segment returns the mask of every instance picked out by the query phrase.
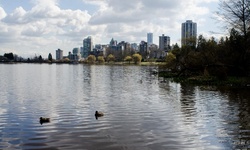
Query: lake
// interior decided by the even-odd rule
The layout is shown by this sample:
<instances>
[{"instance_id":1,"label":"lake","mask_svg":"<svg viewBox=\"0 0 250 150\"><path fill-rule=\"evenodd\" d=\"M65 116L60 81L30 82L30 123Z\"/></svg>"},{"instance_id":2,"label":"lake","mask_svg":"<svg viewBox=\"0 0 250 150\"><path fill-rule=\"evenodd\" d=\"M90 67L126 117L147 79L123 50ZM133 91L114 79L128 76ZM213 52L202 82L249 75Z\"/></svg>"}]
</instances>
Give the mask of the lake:
<instances>
[{"instance_id":1,"label":"lake","mask_svg":"<svg viewBox=\"0 0 250 150\"><path fill-rule=\"evenodd\" d=\"M250 88L231 87L231 88L184 85L160 78L156 75L152 75L150 70L157 68L156 66L128 66L86 65L80 64L76 65L64 64L0 64L0 149L69 149L106 150L129 149L140 150L191 149L213 149L217 150L234 149L250 149ZM51 122L39 124L39 117L49 117ZM104 112L104 116L95 118L94 114L96 110Z\"/></svg>"}]
</instances>

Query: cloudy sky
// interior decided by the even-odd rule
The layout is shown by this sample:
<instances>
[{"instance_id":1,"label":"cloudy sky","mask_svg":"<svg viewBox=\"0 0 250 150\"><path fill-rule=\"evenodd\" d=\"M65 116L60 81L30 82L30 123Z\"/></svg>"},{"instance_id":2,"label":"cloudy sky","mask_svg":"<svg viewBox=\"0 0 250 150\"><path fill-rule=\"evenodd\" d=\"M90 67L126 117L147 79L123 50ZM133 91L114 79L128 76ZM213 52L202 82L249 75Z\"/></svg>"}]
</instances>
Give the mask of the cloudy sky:
<instances>
[{"instance_id":1,"label":"cloudy sky","mask_svg":"<svg viewBox=\"0 0 250 150\"><path fill-rule=\"evenodd\" d=\"M132 43L138 43L143 40L146 40L146 36L148 32L152 32L154 36L154 43L158 45L159 36L163 34L171 37L171 44L180 43L181 29L181 23L187 20L192 20L197 23L198 29L198 34L204 35L205 37L218 36L217 32L222 33L219 22L213 19L214 12L218 10L218 0L129 0L0 0L0 56L7 52L12 52L23 57L33 57L37 54L47 58L49 52L55 55L55 50L59 48L64 50L64 56L75 47L82 47L82 40L88 36L92 36L95 44L108 44L112 37L119 42L124 41Z\"/></svg>"}]
</instances>

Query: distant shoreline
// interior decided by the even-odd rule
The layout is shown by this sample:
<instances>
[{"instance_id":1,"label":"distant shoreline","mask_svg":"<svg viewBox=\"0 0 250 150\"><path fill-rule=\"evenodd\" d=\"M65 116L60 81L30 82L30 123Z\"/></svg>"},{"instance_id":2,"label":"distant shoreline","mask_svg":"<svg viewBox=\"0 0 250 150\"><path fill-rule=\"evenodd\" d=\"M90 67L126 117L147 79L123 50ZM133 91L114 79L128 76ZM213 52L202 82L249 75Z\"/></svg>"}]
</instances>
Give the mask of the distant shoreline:
<instances>
[{"instance_id":1,"label":"distant shoreline","mask_svg":"<svg viewBox=\"0 0 250 150\"><path fill-rule=\"evenodd\" d=\"M168 71L161 71L161 69L154 72L154 74L158 74L159 77L163 77L165 79L169 79L174 82L182 84L187 84L198 85L205 86L203 85L212 86L221 86L240 87L245 87L250 88L250 77L239 77L229 76L226 78L222 80L217 78L213 76L183 76L179 77L175 74ZM93 63L79 62L75 63L71 62L14 62L10 61L12 62L0 62L0 64L5 64L9 65L14 64L50 64L48 65L55 64L60 65L64 64L73 65L96 65L101 66L99 65L114 66L161 66L165 65L165 62L141 62L137 64L133 62L129 63L130 62L111 62L97 63L99 62Z\"/></svg>"},{"instance_id":2,"label":"distant shoreline","mask_svg":"<svg viewBox=\"0 0 250 150\"><path fill-rule=\"evenodd\" d=\"M28 64L72 64L76 65L78 64L95 65L132 65L130 66L136 65L147 66L151 65L154 66L165 65L165 62L141 62L136 64L133 62L111 62L97 63L99 62L94 63L78 62L18 62L12 61L14 62L10 61L12 62L0 62L0 64L17 64L21 63Z\"/></svg>"}]
</instances>

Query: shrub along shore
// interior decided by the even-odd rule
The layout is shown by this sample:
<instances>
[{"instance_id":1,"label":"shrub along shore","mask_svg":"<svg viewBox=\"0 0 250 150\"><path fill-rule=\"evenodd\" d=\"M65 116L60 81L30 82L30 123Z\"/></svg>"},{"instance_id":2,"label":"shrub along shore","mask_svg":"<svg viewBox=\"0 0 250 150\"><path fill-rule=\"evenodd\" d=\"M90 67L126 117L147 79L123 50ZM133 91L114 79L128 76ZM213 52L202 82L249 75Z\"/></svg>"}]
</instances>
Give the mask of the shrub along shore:
<instances>
[{"instance_id":1,"label":"shrub along shore","mask_svg":"<svg viewBox=\"0 0 250 150\"><path fill-rule=\"evenodd\" d=\"M245 87L249 87L250 89L250 77L245 77L241 76L241 77L232 76L228 76L225 78L219 78L215 76L204 76L206 75L198 76L178 76L178 74L167 71L160 71L159 73L159 77L167 78L171 80L172 81L183 84L201 85L218 86L232 86Z\"/></svg>"}]
</instances>

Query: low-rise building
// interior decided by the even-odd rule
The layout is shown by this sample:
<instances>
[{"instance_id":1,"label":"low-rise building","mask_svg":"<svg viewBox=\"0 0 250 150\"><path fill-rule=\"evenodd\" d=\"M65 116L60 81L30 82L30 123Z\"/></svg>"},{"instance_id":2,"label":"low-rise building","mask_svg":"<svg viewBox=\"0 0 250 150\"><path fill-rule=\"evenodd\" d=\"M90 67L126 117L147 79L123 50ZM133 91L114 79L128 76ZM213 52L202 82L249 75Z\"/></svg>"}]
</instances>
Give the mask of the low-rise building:
<instances>
[{"instance_id":1,"label":"low-rise building","mask_svg":"<svg viewBox=\"0 0 250 150\"><path fill-rule=\"evenodd\" d=\"M56 60L60 60L63 59L63 50L59 49L57 50L56 51Z\"/></svg>"}]
</instances>

